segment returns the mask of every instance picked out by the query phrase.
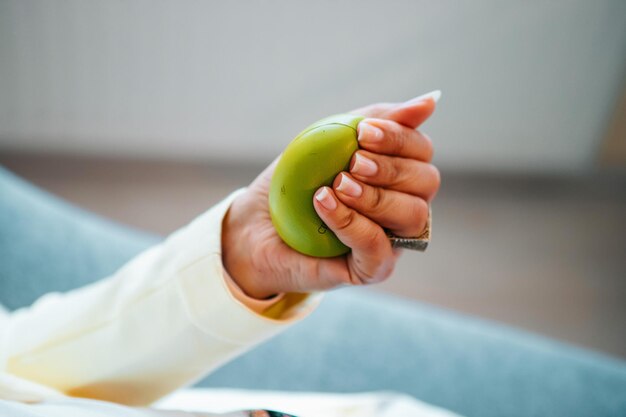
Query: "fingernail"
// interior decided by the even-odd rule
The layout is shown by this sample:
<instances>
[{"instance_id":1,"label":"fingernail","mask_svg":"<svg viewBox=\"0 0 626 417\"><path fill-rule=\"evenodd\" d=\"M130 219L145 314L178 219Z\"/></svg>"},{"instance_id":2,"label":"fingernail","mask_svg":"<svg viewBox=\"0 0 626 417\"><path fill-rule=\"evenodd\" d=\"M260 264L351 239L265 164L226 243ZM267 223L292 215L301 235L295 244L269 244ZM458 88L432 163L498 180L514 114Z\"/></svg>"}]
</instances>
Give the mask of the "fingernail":
<instances>
[{"instance_id":1,"label":"fingernail","mask_svg":"<svg viewBox=\"0 0 626 417\"><path fill-rule=\"evenodd\" d=\"M315 199L320 202L322 206L326 208L328 210L332 210L336 209L337 205L337 203L335 200L330 194L326 186L322 190L315 195Z\"/></svg>"},{"instance_id":2,"label":"fingernail","mask_svg":"<svg viewBox=\"0 0 626 417\"><path fill-rule=\"evenodd\" d=\"M363 190L361 186L345 174L342 174L340 183L337 187L337 190L349 196L357 198L361 196Z\"/></svg>"},{"instance_id":3,"label":"fingernail","mask_svg":"<svg viewBox=\"0 0 626 417\"><path fill-rule=\"evenodd\" d=\"M411 99L406 102L406 104L412 104L424 101L430 98L434 100L436 104L439 100L442 94L440 90L434 90L434 91L421 95L415 98Z\"/></svg>"},{"instance_id":4,"label":"fingernail","mask_svg":"<svg viewBox=\"0 0 626 417\"><path fill-rule=\"evenodd\" d=\"M359 131L358 140L366 140L372 142L382 141L384 135L381 129L366 122L361 122L358 126Z\"/></svg>"},{"instance_id":5,"label":"fingernail","mask_svg":"<svg viewBox=\"0 0 626 417\"><path fill-rule=\"evenodd\" d=\"M355 162L351 169L352 173L361 175L366 176L372 176L376 174L378 167L376 163L370 159L365 157L358 153L355 153Z\"/></svg>"}]
</instances>

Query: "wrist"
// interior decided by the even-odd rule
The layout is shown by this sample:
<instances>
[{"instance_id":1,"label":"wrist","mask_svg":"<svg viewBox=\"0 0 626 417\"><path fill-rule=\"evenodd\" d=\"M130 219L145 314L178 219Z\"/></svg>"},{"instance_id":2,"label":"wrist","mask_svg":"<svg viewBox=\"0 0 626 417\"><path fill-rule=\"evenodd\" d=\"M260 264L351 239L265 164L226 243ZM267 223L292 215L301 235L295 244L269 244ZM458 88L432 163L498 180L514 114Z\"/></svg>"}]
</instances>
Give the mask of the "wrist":
<instances>
[{"instance_id":1,"label":"wrist","mask_svg":"<svg viewBox=\"0 0 626 417\"><path fill-rule=\"evenodd\" d=\"M251 244L253 235L249 225L253 221L252 215L246 208L246 195L244 194L235 199L223 219L221 240L222 250L222 263L227 273L237 286L249 297L260 300L264 300L275 296L278 292L265 288L260 281L252 258L255 251Z\"/></svg>"}]
</instances>

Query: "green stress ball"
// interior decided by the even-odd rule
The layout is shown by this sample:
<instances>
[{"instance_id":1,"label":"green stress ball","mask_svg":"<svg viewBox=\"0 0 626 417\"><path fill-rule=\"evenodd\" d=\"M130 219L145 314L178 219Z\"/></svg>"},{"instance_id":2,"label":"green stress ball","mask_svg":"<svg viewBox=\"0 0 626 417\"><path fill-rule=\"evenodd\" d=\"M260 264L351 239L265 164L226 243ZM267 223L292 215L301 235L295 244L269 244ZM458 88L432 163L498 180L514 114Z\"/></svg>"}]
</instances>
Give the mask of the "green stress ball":
<instances>
[{"instance_id":1,"label":"green stress ball","mask_svg":"<svg viewBox=\"0 0 626 417\"><path fill-rule=\"evenodd\" d=\"M286 244L303 254L319 257L331 257L344 254L349 250L322 221L315 211L313 204L313 197L316 190L323 186L330 186L337 174L348 169L352 155L358 148L357 125L364 117L350 114L340 114L323 119L309 126L294 139L286 148L275 169L269 190L269 207L273 224L279 235Z\"/></svg>"}]
</instances>

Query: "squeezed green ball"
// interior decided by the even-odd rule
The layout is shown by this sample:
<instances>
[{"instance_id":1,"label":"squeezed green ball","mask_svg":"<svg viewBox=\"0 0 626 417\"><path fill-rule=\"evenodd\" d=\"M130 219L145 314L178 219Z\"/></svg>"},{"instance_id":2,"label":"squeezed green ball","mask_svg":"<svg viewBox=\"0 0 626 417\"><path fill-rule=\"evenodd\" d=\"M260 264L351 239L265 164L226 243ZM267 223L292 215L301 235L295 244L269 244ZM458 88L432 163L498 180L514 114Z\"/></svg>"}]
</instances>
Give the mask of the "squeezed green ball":
<instances>
[{"instance_id":1,"label":"squeezed green ball","mask_svg":"<svg viewBox=\"0 0 626 417\"><path fill-rule=\"evenodd\" d=\"M269 194L269 206L272 222L277 232L284 242L292 248L304 254L317 257L332 257L346 254L349 250L323 222L317 214L313 205L313 197L316 190L323 186L331 186L334 179L339 172L348 170L352 155L358 148L357 125L364 117L350 114L340 114L323 119L309 126L302 132L287 146L276 167L271 182Z\"/></svg>"}]
</instances>

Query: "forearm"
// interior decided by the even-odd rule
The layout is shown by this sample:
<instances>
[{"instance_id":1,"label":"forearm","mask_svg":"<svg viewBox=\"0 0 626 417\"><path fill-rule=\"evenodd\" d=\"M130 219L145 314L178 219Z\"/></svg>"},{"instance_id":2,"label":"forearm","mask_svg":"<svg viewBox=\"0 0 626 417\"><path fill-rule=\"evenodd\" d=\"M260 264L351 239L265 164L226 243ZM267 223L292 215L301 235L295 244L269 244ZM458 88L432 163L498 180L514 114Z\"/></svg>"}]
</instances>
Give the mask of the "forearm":
<instances>
[{"instance_id":1,"label":"forearm","mask_svg":"<svg viewBox=\"0 0 626 417\"><path fill-rule=\"evenodd\" d=\"M61 295L48 295L31 307L13 314L2 328L3 351L0 364L5 372L52 387L68 394L103 399L130 404L146 404L175 389L197 379L229 359L281 330L290 320L272 320L255 313L234 299L224 279L221 259L220 230L221 220L234 196L233 195L161 244L141 254L113 275L93 285Z\"/></svg>"}]
</instances>

